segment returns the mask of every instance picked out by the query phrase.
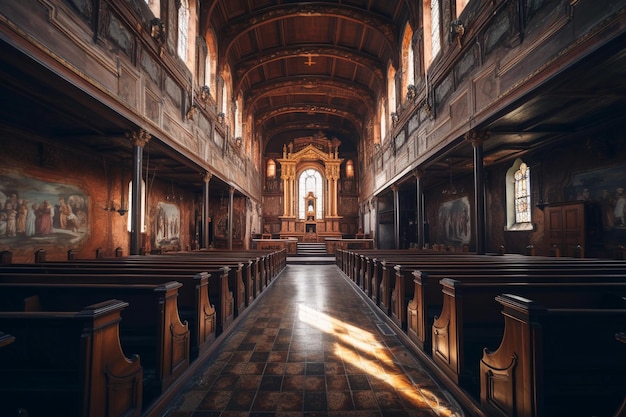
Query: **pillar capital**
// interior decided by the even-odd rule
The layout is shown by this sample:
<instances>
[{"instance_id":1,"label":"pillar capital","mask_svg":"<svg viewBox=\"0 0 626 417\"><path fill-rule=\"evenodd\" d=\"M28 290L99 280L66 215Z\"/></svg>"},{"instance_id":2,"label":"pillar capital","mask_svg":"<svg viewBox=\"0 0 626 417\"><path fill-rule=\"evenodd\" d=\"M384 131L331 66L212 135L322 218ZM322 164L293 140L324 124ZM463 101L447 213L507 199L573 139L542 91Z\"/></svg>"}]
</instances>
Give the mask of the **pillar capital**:
<instances>
[{"instance_id":1,"label":"pillar capital","mask_svg":"<svg viewBox=\"0 0 626 417\"><path fill-rule=\"evenodd\" d=\"M205 183L207 183L211 181L213 175L211 173L207 172L206 171L203 175L203 179Z\"/></svg>"},{"instance_id":2,"label":"pillar capital","mask_svg":"<svg viewBox=\"0 0 626 417\"><path fill-rule=\"evenodd\" d=\"M477 131L473 129L469 131L464 135L465 140L471 143L474 148L484 145L482 144L488 139L491 133L487 131Z\"/></svg>"},{"instance_id":3,"label":"pillar capital","mask_svg":"<svg viewBox=\"0 0 626 417\"><path fill-rule=\"evenodd\" d=\"M412 175L418 180L419 180L424 177L426 173L425 170L419 169L417 168L412 171Z\"/></svg>"},{"instance_id":4,"label":"pillar capital","mask_svg":"<svg viewBox=\"0 0 626 417\"><path fill-rule=\"evenodd\" d=\"M134 145L132 146L138 146L143 148L149 141L151 139L151 135L145 130L140 128L132 131L126 131L125 135L128 140Z\"/></svg>"}]
</instances>

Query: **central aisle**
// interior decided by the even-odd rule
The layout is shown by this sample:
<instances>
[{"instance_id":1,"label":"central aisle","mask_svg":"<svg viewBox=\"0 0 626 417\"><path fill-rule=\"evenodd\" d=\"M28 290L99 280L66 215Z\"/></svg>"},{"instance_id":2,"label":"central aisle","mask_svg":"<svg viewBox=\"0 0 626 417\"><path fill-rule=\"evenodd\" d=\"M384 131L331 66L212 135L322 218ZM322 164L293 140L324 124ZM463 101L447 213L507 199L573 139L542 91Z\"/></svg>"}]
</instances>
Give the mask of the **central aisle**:
<instances>
[{"instance_id":1,"label":"central aisle","mask_svg":"<svg viewBox=\"0 0 626 417\"><path fill-rule=\"evenodd\" d=\"M381 317L377 314L334 265L288 265L248 313L236 322L236 328L221 344L171 406L166 417L327 416L357 416L361 417L388 416L463 416L462 412L447 392L440 387Z\"/></svg>"}]
</instances>

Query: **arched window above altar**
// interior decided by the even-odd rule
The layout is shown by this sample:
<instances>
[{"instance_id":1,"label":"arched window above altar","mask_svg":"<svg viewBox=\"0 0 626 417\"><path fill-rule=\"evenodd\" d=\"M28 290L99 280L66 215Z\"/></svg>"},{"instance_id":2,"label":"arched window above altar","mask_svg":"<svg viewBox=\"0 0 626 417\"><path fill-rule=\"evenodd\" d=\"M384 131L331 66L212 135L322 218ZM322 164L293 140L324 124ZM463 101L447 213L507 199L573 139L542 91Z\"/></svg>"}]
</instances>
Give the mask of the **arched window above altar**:
<instances>
[{"instance_id":1,"label":"arched window above altar","mask_svg":"<svg viewBox=\"0 0 626 417\"><path fill-rule=\"evenodd\" d=\"M298 200L299 204L299 213L298 218L302 220L307 219L307 201L314 201L315 219L323 219L323 179L321 173L315 169L310 168L305 170L300 174L298 192L299 190L299 196ZM311 200L311 195L315 200Z\"/></svg>"}]
</instances>

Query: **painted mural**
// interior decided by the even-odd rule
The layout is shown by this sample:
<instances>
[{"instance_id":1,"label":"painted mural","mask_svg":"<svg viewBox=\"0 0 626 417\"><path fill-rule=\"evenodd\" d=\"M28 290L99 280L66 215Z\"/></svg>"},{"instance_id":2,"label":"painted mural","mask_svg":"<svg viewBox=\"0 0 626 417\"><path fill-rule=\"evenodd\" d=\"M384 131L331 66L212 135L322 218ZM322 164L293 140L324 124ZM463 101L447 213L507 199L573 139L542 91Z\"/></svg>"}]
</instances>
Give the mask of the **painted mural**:
<instances>
[{"instance_id":1,"label":"painted mural","mask_svg":"<svg viewBox=\"0 0 626 417\"><path fill-rule=\"evenodd\" d=\"M449 246L460 247L470 243L471 234L470 215L470 207L468 197L463 197L455 200L445 202L440 205L438 215L440 235L440 241Z\"/></svg>"},{"instance_id":2,"label":"painted mural","mask_svg":"<svg viewBox=\"0 0 626 417\"><path fill-rule=\"evenodd\" d=\"M74 247L89 234L89 198L80 188L71 185L52 182L47 182L11 173L0 174L0 245L6 246L13 249L21 249L31 247L35 245L40 246L53 245L59 247Z\"/></svg>"},{"instance_id":3,"label":"painted mural","mask_svg":"<svg viewBox=\"0 0 626 417\"><path fill-rule=\"evenodd\" d=\"M602 222L602 226L605 231L626 232L626 166L618 166L609 168L579 173L573 175L571 185L565 189L566 201L589 201L595 203L601 212Z\"/></svg>"},{"instance_id":4,"label":"painted mural","mask_svg":"<svg viewBox=\"0 0 626 417\"><path fill-rule=\"evenodd\" d=\"M178 207L174 204L159 202L156 209L154 241L154 247L172 250L180 250L180 212Z\"/></svg>"}]
</instances>

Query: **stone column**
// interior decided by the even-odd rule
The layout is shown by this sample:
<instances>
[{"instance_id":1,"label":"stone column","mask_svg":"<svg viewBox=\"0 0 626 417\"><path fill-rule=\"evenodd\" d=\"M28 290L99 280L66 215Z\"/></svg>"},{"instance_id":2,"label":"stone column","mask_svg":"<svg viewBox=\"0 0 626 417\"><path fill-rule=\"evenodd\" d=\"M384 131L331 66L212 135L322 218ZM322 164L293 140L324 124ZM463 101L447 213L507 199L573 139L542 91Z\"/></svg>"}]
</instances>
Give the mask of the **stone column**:
<instances>
[{"instance_id":1,"label":"stone column","mask_svg":"<svg viewBox=\"0 0 626 417\"><path fill-rule=\"evenodd\" d=\"M394 215L394 245L395 249L399 249L400 243L400 224L399 226L400 220L399 195L399 189L397 185L392 185L391 189L393 193Z\"/></svg>"},{"instance_id":2,"label":"stone column","mask_svg":"<svg viewBox=\"0 0 626 417\"><path fill-rule=\"evenodd\" d=\"M484 162L483 143L488 137L488 132L477 132L472 130L465 134L465 139L469 141L473 147L474 173L474 230L476 245L476 254L485 254L486 248L486 218L485 203L484 180Z\"/></svg>"},{"instance_id":3,"label":"stone column","mask_svg":"<svg viewBox=\"0 0 626 417\"><path fill-rule=\"evenodd\" d=\"M375 219L374 230L375 236L374 236L376 247L380 247L379 240L379 228L380 230L379 223L379 202L378 197L373 197L371 201L371 206L374 208L375 212Z\"/></svg>"},{"instance_id":4,"label":"stone column","mask_svg":"<svg viewBox=\"0 0 626 417\"><path fill-rule=\"evenodd\" d=\"M229 194L228 220L228 249L231 250L233 249L233 218L234 206L233 208L234 202L234 191L235 191L234 187L230 187Z\"/></svg>"},{"instance_id":5,"label":"stone column","mask_svg":"<svg viewBox=\"0 0 626 417\"><path fill-rule=\"evenodd\" d=\"M417 247L420 249L424 247L425 243L425 235L424 222L425 218L424 209L424 201L423 188L421 183L421 179L424 175L423 171L415 170L413 174L416 179L416 212L417 234Z\"/></svg>"},{"instance_id":6,"label":"stone column","mask_svg":"<svg viewBox=\"0 0 626 417\"><path fill-rule=\"evenodd\" d=\"M209 233L209 224L210 212L209 207L210 203L209 194L209 183L213 175L207 172L206 172L204 176L203 200L202 217L202 248L210 248Z\"/></svg>"},{"instance_id":7,"label":"stone column","mask_svg":"<svg viewBox=\"0 0 626 417\"><path fill-rule=\"evenodd\" d=\"M151 138L151 135L143 129L136 129L138 130L126 132L126 136L131 142L133 146L133 168L131 198L131 207L132 213L131 217L130 254L135 255L140 253L141 245L141 235L143 231L142 218L142 207L141 203L142 191L142 164L143 148Z\"/></svg>"}]
</instances>

